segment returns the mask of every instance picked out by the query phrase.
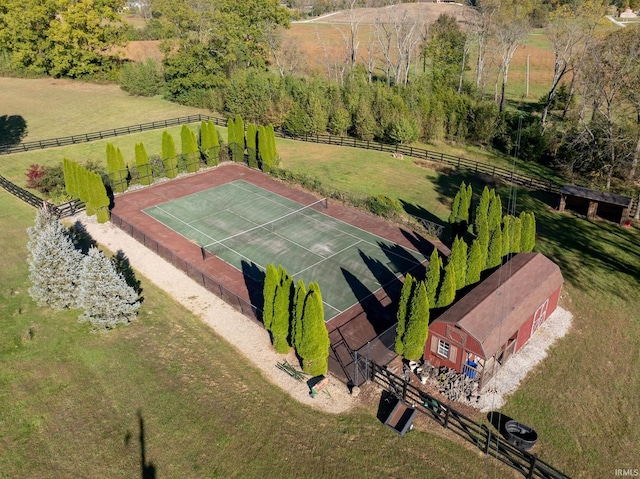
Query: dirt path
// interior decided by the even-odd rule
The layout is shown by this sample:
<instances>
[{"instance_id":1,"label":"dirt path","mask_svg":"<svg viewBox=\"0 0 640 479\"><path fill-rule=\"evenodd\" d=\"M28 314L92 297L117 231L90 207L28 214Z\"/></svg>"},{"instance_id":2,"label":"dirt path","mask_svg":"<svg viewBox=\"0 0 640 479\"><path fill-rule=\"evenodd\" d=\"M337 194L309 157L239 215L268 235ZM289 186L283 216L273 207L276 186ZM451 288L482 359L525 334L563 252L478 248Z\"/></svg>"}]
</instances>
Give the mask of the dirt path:
<instances>
[{"instance_id":1,"label":"dirt path","mask_svg":"<svg viewBox=\"0 0 640 479\"><path fill-rule=\"evenodd\" d=\"M185 274L161 258L111 223L97 224L95 217L89 218L82 212L71 220L81 222L92 237L101 245L114 252L122 250L135 270L175 299L210 326L217 334L236 347L240 354L262 371L265 377L300 402L329 413L341 413L347 411L356 404L357 399L350 395L344 384L330 377L330 384L327 389L331 396L321 393L312 399L306 383L297 381L276 367L276 363L286 358L292 364L297 366L297 361L292 351L287 357L276 353L272 347L266 330L225 303L219 298L196 283Z\"/></svg>"}]
</instances>

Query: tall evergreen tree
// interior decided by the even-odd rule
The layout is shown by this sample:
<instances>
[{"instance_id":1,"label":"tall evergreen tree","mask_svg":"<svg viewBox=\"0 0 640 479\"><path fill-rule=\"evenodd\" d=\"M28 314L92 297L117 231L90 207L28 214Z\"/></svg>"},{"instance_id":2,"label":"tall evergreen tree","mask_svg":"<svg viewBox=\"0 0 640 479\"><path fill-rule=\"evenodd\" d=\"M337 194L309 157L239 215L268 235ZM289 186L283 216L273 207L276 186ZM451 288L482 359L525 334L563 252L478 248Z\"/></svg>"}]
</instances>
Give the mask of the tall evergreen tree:
<instances>
[{"instance_id":1,"label":"tall evergreen tree","mask_svg":"<svg viewBox=\"0 0 640 479\"><path fill-rule=\"evenodd\" d=\"M491 190L485 185L477 206L475 214L474 226L474 230L477 236L478 234L479 222L483 220L488 222L488 217L489 205L491 197Z\"/></svg>"},{"instance_id":2,"label":"tall evergreen tree","mask_svg":"<svg viewBox=\"0 0 640 479\"><path fill-rule=\"evenodd\" d=\"M29 289L30 296L41 305L47 305L56 309L78 308L78 280L82 258L81 253L75 249L73 242L65 227L44 207L38 210L34 227L27 229L30 239L27 246L29 250L29 275L32 285Z\"/></svg>"},{"instance_id":3,"label":"tall evergreen tree","mask_svg":"<svg viewBox=\"0 0 640 479\"><path fill-rule=\"evenodd\" d=\"M535 216L533 212L522 212L520 216L522 223L521 246L521 252L532 252L535 246L536 238L536 229Z\"/></svg>"},{"instance_id":4,"label":"tall evergreen tree","mask_svg":"<svg viewBox=\"0 0 640 479\"><path fill-rule=\"evenodd\" d=\"M404 346L403 340L406 329L406 324L409 307L414 287L415 281L411 274L407 273L403 285L400 296L397 314L397 320L395 346L395 350L398 355L403 355L404 350L403 346Z\"/></svg>"},{"instance_id":5,"label":"tall evergreen tree","mask_svg":"<svg viewBox=\"0 0 640 479\"><path fill-rule=\"evenodd\" d=\"M510 234L512 229L512 225L511 225L513 217L509 215L505 215L503 219L502 234L502 257L506 256L510 254L510 249L511 245Z\"/></svg>"},{"instance_id":6,"label":"tall evergreen tree","mask_svg":"<svg viewBox=\"0 0 640 479\"><path fill-rule=\"evenodd\" d=\"M235 146L236 142L235 135L236 131L235 124L235 120L232 118L228 118L227 123L227 140L230 158L235 162Z\"/></svg>"},{"instance_id":7,"label":"tall evergreen tree","mask_svg":"<svg viewBox=\"0 0 640 479\"><path fill-rule=\"evenodd\" d=\"M304 312L304 307L307 294L306 286L302 280L299 280L295 290L294 299L294 309L291 320L292 322L290 336L292 346L297 350L299 349L303 334L302 327L302 319Z\"/></svg>"},{"instance_id":8,"label":"tall evergreen tree","mask_svg":"<svg viewBox=\"0 0 640 479\"><path fill-rule=\"evenodd\" d=\"M93 194L92 201L96 210L96 215L98 223L105 223L109 220L110 216L109 208L110 204L110 198L108 197L106 189L101 176L97 173L91 172L92 178L92 188Z\"/></svg>"},{"instance_id":9,"label":"tall evergreen tree","mask_svg":"<svg viewBox=\"0 0 640 479\"><path fill-rule=\"evenodd\" d=\"M494 190L491 191L495 194L492 194L489 206L488 219L489 232L490 238L494 231L500 229L502 221L503 216L502 211L502 205L500 197Z\"/></svg>"},{"instance_id":10,"label":"tall evergreen tree","mask_svg":"<svg viewBox=\"0 0 640 479\"><path fill-rule=\"evenodd\" d=\"M139 180L141 185L151 185L153 182L153 173L146 150L143 143L141 142L135 144L135 162Z\"/></svg>"},{"instance_id":11,"label":"tall evergreen tree","mask_svg":"<svg viewBox=\"0 0 640 479\"><path fill-rule=\"evenodd\" d=\"M110 179L112 188L115 193L123 193L127 188L128 171L122 154L119 148L116 148L112 143L107 143L106 149L108 174Z\"/></svg>"},{"instance_id":12,"label":"tall evergreen tree","mask_svg":"<svg viewBox=\"0 0 640 479\"><path fill-rule=\"evenodd\" d=\"M219 143L218 134L214 123L210 120L204 120L201 122L200 133L200 149L207 165L214 166L218 164L219 154Z\"/></svg>"},{"instance_id":13,"label":"tall evergreen tree","mask_svg":"<svg viewBox=\"0 0 640 479\"><path fill-rule=\"evenodd\" d=\"M318 284L314 282L309 285L307 296L305 302L302 320L302 336L299 348L297 352L303 358L303 371L314 376L325 374L328 368L329 342L328 332L325 325L322 298Z\"/></svg>"},{"instance_id":14,"label":"tall evergreen tree","mask_svg":"<svg viewBox=\"0 0 640 479\"><path fill-rule=\"evenodd\" d=\"M521 252L521 244L522 222L519 217L512 217L511 225L510 240L511 245L509 250L513 253L517 253Z\"/></svg>"},{"instance_id":15,"label":"tall evergreen tree","mask_svg":"<svg viewBox=\"0 0 640 479\"><path fill-rule=\"evenodd\" d=\"M453 201L451 211L449 217L449 223L453 224L457 222L459 217L458 216L460 208L461 198L461 190L459 190L456 194Z\"/></svg>"},{"instance_id":16,"label":"tall evergreen tree","mask_svg":"<svg viewBox=\"0 0 640 479\"><path fill-rule=\"evenodd\" d=\"M456 283L456 290L462 289L466 284L466 273L467 261L468 247L463 238L458 237L454 241L448 261L453 263L455 271Z\"/></svg>"},{"instance_id":17,"label":"tall evergreen tree","mask_svg":"<svg viewBox=\"0 0 640 479\"><path fill-rule=\"evenodd\" d=\"M403 354L406 359L415 361L419 360L423 357L426 340L428 335L429 315L428 299L424 282L418 282L415 287L415 291L413 295L410 303L406 329L403 340Z\"/></svg>"},{"instance_id":18,"label":"tall evergreen tree","mask_svg":"<svg viewBox=\"0 0 640 479\"><path fill-rule=\"evenodd\" d=\"M291 320L293 289L293 280L281 265L278 269L279 278L275 293L273 316L273 320L271 326L271 331L273 340L273 344L277 352L284 354L288 352L290 347L288 340Z\"/></svg>"},{"instance_id":19,"label":"tall evergreen tree","mask_svg":"<svg viewBox=\"0 0 640 479\"><path fill-rule=\"evenodd\" d=\"M79 302L84 311L79 317L79 321L90 321L96 330L106 330L114 328L118 324L127 324L135 318L140 305L138 295L134 288L128 285L123 277L117 272L113 263L103 255L101 251L92 246L83 261L79 285Z\"/></svg>"},{"instance_id":20,"label":"tall evergreen tree","mask_svg":"<svg viewBox=\"0 0 640 479\"><path fill-rule=\"evenodd\" d=\"M247 128L246 135L246 139L248 158L248 163L250 167L254 168L258 168L257 136L258 127L252 123L248 123Z\"/></svg>"},{"instance_id":21,"label":"tall evergreen tree","mask_svg":"<svg viewBox=\"0 0 640 479\"><path fill-rule=\"evenodd\" d=\"M473 242L469 250L465 282L468 285L477 284L480 280L482 271L486 262L486 255L483 254L481 241L477 239L473 241Z\"/></svg>"},{"instance_id":22,"label":"tall evergreen tree","mask_svg":"<svg viewBox=\"0 0 640 479\"><path fill-rule=\"evenodd\" d=\"M65 157L63 160L63 170L65 186L65 189L68 195L75 198L78 198L78 189L77 176L75 168L75 163Z\"/></svg>"},{"instance_id":23,"label":"tall evergreen tree","mask_svg":"<svg viewBox=\"0 0 640 479\"><path fill-rule=\"evenodd\" d=\"M426 288L427 296L430 308L434 308L436 303L436 298L438 287L440 283L442 266L442 260L436 247L434 248L431 254L425 281L426 283Z\"/></svg>"},{"instance_id":24,"label":"tall evergreen tree","mask_svg":"<svg viewBox=\"0 0 640 479\"><path fill-rule=\"evenodd\" d=\"M263 298L264 300L262 317L264 326L267 331L271 331L272 324L273 320L274 310L275 294L279 279L278 269L272 264L267 264L263 289Z\"/></svg>"},{"instance_id":25,"label":"tall evergreen tree","mask_svg":"<svg viewBox=\"0 0 640 479\"><path fill-rule=\"evenodd\" d=\"M171 134L165 130L162 135L162 148L161 152L166 178L175 178L178 173L178 155L174 140Z\"/></svg>"},{"instance_id":26,"label":"tall evergreen tree","mask_svg":"<svg viewBox=\"0 0 640 479\"><path fill-rule=\"evenodd\" d=\"M234 136L235 144L233 160L237 162L244 162L245 141L245 137L244 122L240 114L237 114L234 122L235 128Z\"/></svg>"},{"instance_id":27,"label":"tall evergreen tree","mask_svg":"<svg viewBox=\"0 0 640 479\"><path fill-rule=\"evenodd\" d=\"M444 272L444 276L436 304L436 307L440 308L448 306L455 300L456 288L456 281L454 264L450 261L445 268Z\"/></svg>"},{"instance_id":28,"label":"tall evergreen tree","mask_svg":"<svg viewBox=\"0 0 640 479\"><path fill-rule=\"evenodd\" d=\"M266 125L266 132L267 142L268 142L271 161L272 166L278 166L279 161L279 157L277 151L275 133L274 129L273 124Z\"/></svg>"},{"instance_id":29,"label":"tall evergreen tree","mask_svg":"<svg viewBox=\"0 0 640 479\"><path fill-rule=\"evenodd\" d=\"M196 135L187 125L183 125L181 129L181 151L183 159L185 163L187 172L193 173L199 170L200 166L200 161L198 148Z\"/></svg>"},{"instance_id":30,"label":"tall evergreen tree","mask_svg":"<svg viewBox=\"0 0 640 479\"><path fill-rule=\"evenodd\" d=\"M500 265L502 258L502 250L503 246L502 237L502 231L500 227L494 230L490 237L488 249L486 265L486 269L492 268Z\"/></svg>"}]
</instances>

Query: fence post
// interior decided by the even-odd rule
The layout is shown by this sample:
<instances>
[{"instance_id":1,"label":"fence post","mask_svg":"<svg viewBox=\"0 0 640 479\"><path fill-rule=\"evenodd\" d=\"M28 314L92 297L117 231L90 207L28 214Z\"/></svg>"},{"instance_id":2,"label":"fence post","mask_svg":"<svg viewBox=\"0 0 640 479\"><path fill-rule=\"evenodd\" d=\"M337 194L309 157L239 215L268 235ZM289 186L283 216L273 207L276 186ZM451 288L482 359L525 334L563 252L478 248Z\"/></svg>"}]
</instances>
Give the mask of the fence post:
<instances>
[{"instance_id":1,"label":"fence post","mask_svg":"<svg viewBox=\"0 0 640 479\"><path fill-rule=\"evenodd\" d=\"M451 409L450 406L446 405L445 404L446 410L443 426L446 429L448 429L448 425L450 412ZM441 405L443 404L441 403L440 403Z\"/></svg>"},{"instance_id":2,"label":"fence post","mask_svg":"<svg viewBox=\"0 0 640 479\"><path fill-rule=\"evenodd\" d=\"M488 454L490 445L490 443L492 436L491 431L487 426L483 424L482 427L486 432L487 433L487 437L484 449L484 453L487 454Z\"/></svg>"},{"instance_id":3,"label":"fence post","mask_svg":"<svg viewBox=\"0 0 640 479\"><path fill-rule=\"evenodd\" d=\"M527 475L527 479L531 479L533 478L533 474L536 467L537 459L538 459L537 454L534 453L531 457L530 467Z\"/></svg>"},{"instance_id":4,"label":"fence post","mask_svg":"<svg viewBox=\"0 0 640 479\"><path fill-rule=\"evenodd\" d=\"M404 376L403 374L404 378L402 394L402 400L405 401L406 399L407 390L408 380L405 374Z\"/></svg>"}]
</instances>

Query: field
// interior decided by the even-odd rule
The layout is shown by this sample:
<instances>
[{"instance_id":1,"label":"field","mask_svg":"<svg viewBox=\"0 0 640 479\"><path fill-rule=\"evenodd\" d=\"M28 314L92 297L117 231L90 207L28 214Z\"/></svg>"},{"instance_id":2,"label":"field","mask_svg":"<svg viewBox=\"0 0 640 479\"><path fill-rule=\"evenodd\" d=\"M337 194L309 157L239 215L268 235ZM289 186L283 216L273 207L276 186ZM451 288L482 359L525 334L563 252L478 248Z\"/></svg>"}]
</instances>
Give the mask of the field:
<instances>
[{"instance_id":1,"label":"field","mask_svg":"<svg viewBox=\"0 0 640 479\"><path fill-rule=\"evenodd\" d=\"M365 405L353 413L336 417L320 414L294 402L273 386L198 320L143 279L145 301L139 322L105 335L90 335L87 327L75 323L76 312L57 313L37 307L27 296L26 229L32 222L34 211L0 190L0 220L3 229L0 267L2 336L0 340L0 477L127 477L139 473L139 409L144 420L148 460L153 462L160 477L256 477L261 476L298 477L303 470L313 477L365 476L442 477L513 477L439 431L424 431L401 438L390 435L375 418L375 406ZM541 438L535 451L544 459L575 478L610 477L615 469L638 468L637 447L640 442L640 405L636 399L640 386L640 302L636 294L640 285L640 230L585 220L553 211L557 198L518 190L517 210L530 209L537 214L539 235L537 248L559 264L566 279L561 304L575 315L571 332L554 346L548 358L531 373L503 409L504 413L536 428ZM447 175L385 155L323 145L283 142L278 145L285 169L314 176L326 185L359 194L384 194L401 199L407 207L443 219L461 180L471 181L477 193L482 185L474 178L454 173ZM108 127L93 117L93 129L70 117L65 131L56 119L63 107L47 100L48 109L33 102L31 113L23 113L28 125L39 124L43 138ZM97 95L125 102L112 87L89 86ZM10 80L39 87L41 98L54 99L57 93L29 80ZM138 110L138 120L105 119L117 126L151 120ZM68 108L92 115L93 105L79 100ZM29 154L11 156L25 167L31 162ZM501 187L505 199L516 193ZM44 151L53 156L57 150Z\"/></svg>"}]
</instances>

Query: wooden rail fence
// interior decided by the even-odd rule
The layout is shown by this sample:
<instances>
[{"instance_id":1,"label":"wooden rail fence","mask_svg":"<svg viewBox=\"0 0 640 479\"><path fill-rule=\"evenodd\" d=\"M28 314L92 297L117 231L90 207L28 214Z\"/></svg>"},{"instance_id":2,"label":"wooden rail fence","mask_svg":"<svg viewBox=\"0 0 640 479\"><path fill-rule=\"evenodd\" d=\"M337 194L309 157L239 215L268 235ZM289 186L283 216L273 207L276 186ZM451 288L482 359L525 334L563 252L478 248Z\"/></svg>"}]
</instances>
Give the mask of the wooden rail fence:
<instances>
[{"instance_id":1,"label":"wooden rail fence","mask_svg":"<svg viewBox=\"0 0 640 479\"><path fill-rule=\"evenodd\" d=\"M414 405L419 412L431 418L445 428L450 430L462 438L476 446L484 453L500 461L516 470L528 479L570 479L570 477L544 461L536 455L511 445L498 434L485 425L476 422L430 395L413 386L407 379L396 375L386 368L361 356L358 360L369 364L361 364L360 369L368 372L370 380L380 385L404 401Z\"/></svg>"}]
</instances>

